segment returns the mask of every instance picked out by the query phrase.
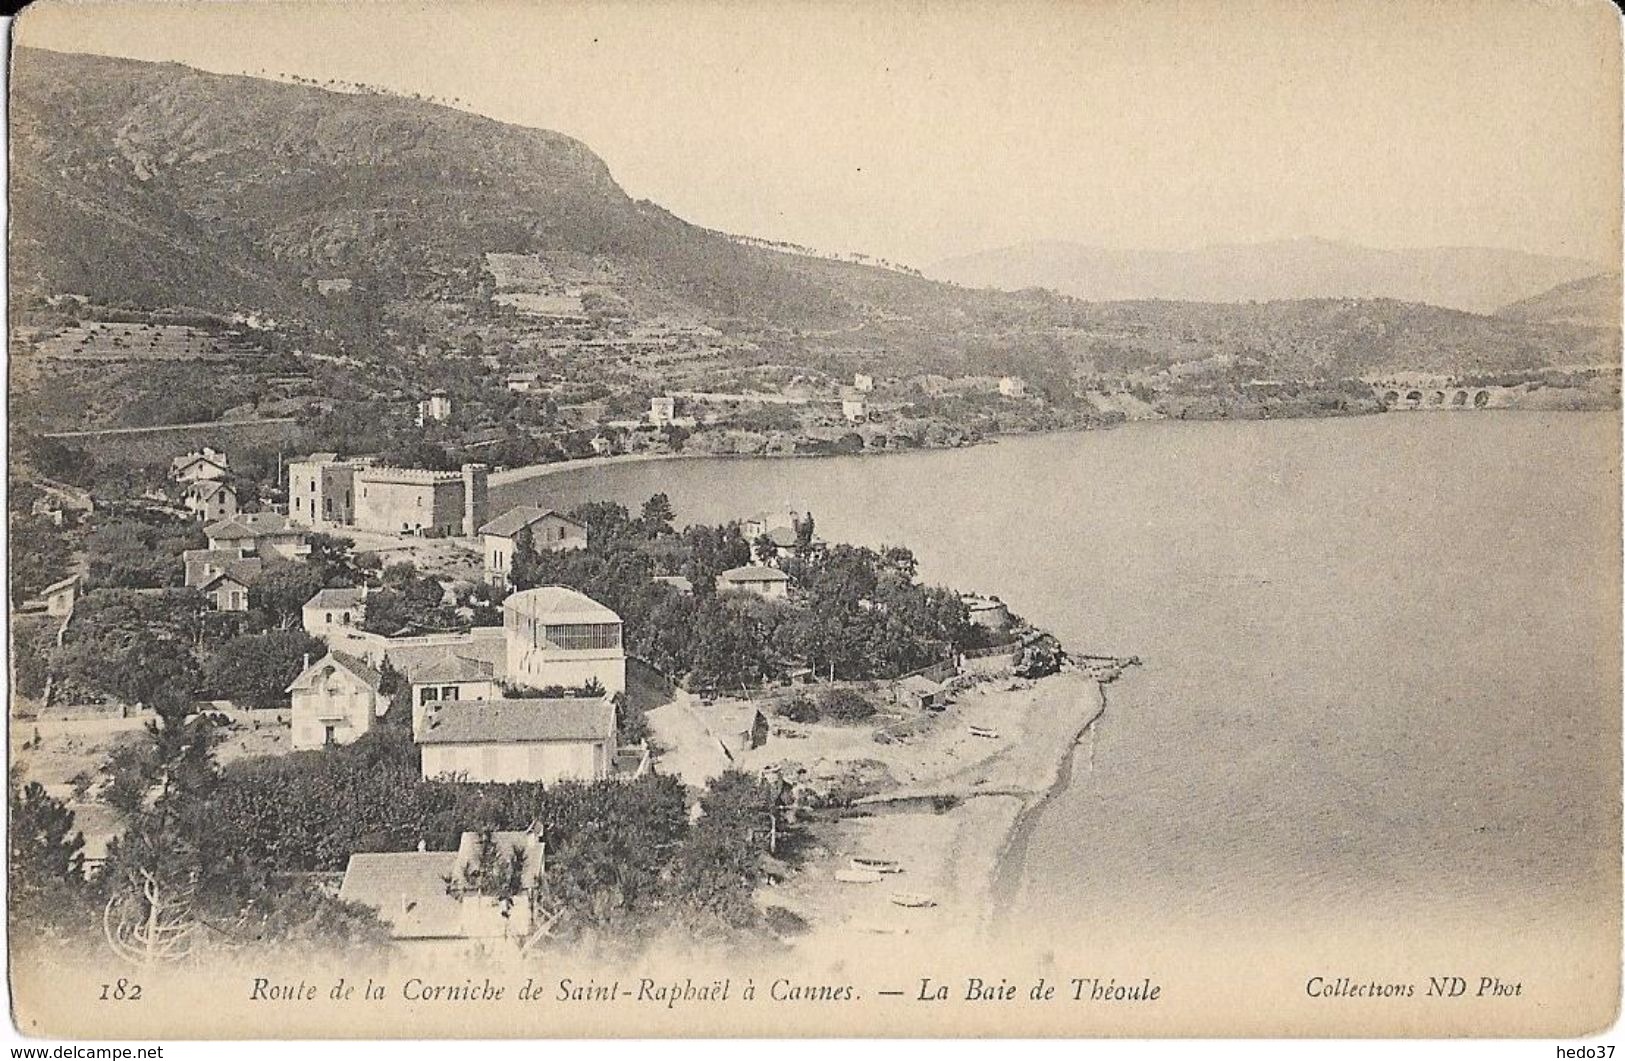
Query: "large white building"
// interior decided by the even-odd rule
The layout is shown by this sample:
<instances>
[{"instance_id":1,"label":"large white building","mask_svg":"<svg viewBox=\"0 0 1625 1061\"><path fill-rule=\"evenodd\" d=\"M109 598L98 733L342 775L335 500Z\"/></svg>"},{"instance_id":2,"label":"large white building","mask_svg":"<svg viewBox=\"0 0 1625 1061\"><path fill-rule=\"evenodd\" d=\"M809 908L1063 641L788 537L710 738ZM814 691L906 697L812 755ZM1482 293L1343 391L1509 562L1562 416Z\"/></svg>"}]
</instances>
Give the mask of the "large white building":
<instances>
[{"instance_id":1,"label":"large white building","mask_svg":"<svg viewBox=\"0 0 1625 1061\"><path fill-rule=\"evenodd\" d=\"M389 467L362 461L340 461L331 453L320 453L289 465L289 521L298 525L315 528L350 527L380 533L432 536L475 536L487 517L488 470L485 464L466 464L456 471Z\"/></svg>"},{"instance_id":2,"label":"large white building","mask_svg":"<svg viewBox=\"0 0 1625 1061\"><path fill-rule=\"evenodd\" d=\"M615 709L607 697L498 699L430 705L417 732L423 779L452 778L476 782L540 781L548 785L567 780L593 781L607 777L613 768L616 745Z\"/></svg>"},{"instance_id":3,"label":"large white building","mask_svg":"<svg viewBox=\"0 0 1625 1061\"><path fill-rule=\"evenodd\" d=\"M622 641L622 620L613 610L574 590L555 585L513 593L503 603L508 682L538 688L557 686L578 688L595 679L608 694L623 693L626 687L626 656Z\"/></svg>"}]
</instances>

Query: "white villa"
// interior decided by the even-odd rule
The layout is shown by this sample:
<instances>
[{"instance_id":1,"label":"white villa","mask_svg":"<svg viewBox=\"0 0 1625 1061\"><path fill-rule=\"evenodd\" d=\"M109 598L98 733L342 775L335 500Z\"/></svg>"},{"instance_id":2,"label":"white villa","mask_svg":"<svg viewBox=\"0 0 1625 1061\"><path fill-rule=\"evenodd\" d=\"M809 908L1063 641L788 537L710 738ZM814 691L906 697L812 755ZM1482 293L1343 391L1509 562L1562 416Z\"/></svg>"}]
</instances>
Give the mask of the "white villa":
<instances>
[{"instance_id":1,"label":"white villa","mask_svg":"<svg viewBox=\"0 0 1625 1061\"><path fill-rule=\"evenodd\" d=\"M226 454L204 445L201 449L174 459L171 464L170 477L178 482L187 483L199 480L224 478L229 472L229 464Z\"/></svg>"},{"instance_id":2,"label":"white villa","mask_svg":"<svg viewBox=\"0 0 1625 1061\"><path fill-rule=\"evenodd\" d=\"M503 603L508 681L536 688L553 686L580 687L595 679L609 695L626 691L626 655L622 642L622 620L613 610L574 590L554 585L522 591L509 596Z\"/></svg>"},{"instance_id":3,"label":"white villa","mask_svg":"<svg viewBox=\"0 0 1625 1061\"><path fill-rule=\"evenodd\" d=\"M481 782L540 781L549 785L565 780L591 781L606 778L612 770L616 748L615 708L607 697L498 699L432 706L426 713L417 735L424 779L452 777Z\"/></svg>"},{"instance_id":4,"label":"white villa","mask_svg":"<svg viewBox=\"0 0 1625 1061\"><path fill-rule=\"evenodd\" d=\"M305 631L313 636L329 639L358 627L364 618L367 587L352 588L325 588L317 592L302 608L302 625Z\"/></svg>"},{"instance_id":5,"label":"white villa","mask_svg":"<svg viewBox=\"0 0 1625 1061\"><path fill-rule=\"evenodd\" d=\"M286 690L292 697L292 746L294 750L315 749L352 742L367 732L388 709L389 701L381 692L382 673L362 659L335 649L303 671Z\"/></svg>"}]
</instances>

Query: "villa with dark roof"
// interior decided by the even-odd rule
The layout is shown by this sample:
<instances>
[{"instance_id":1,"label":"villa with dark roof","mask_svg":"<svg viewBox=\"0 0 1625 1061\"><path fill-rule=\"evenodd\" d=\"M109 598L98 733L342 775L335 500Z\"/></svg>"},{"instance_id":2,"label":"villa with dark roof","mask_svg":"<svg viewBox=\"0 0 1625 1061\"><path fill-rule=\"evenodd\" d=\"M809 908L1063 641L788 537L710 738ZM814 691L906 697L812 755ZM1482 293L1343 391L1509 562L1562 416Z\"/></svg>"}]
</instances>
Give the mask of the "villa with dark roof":
<instances>
[{"instance_id":1,"label":"villa with dark roof","mask_svg":"<svg viewBox=\"0 0 1625 1061\"><path fill-rule=\"evenodd\" d=\"M241 513L206 526L204 530L211 551L233 550L242 556L254 555L291 560L305 555L308 551L305 531L289 525L286 517L274 512Z\"/></svg>"},{"instance_id":2,"label":"villa with dark roof","mask_svg":"<svg viewBox=\"0 0 1625 1061\"><path fill-rule=\"evenodd\" d=\"M553 510L521 505L510 510L479 528L483 543L485 577L488 582L503 587L508 585L515 545L520 532L528 528L537 551L556 551L585 548L589 541L585 526Z\"/></svg>"}]
</instances>

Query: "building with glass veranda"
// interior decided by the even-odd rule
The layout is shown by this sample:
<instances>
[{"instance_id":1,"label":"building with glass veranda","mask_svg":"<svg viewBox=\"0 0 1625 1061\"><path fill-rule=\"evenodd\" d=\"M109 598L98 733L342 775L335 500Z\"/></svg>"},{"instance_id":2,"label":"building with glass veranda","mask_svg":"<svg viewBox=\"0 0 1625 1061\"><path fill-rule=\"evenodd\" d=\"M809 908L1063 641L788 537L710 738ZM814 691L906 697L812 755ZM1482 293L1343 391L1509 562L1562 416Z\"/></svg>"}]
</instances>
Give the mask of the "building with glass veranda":
<instances>
[{"instance_id":1,"label":"building with glass veranda","mask_svg":"<svg viewBox=\"0 0 1625 1061\"><path fill-rule=\"evenodd\" d=\"M580 687L595 679L609 695L625 691L625 653L622 641L622 619L611 609L579 592L562 586L545 586L513 593L503 603L507 658L507 681L536 688Z\"/></svg>"}]
</instances>

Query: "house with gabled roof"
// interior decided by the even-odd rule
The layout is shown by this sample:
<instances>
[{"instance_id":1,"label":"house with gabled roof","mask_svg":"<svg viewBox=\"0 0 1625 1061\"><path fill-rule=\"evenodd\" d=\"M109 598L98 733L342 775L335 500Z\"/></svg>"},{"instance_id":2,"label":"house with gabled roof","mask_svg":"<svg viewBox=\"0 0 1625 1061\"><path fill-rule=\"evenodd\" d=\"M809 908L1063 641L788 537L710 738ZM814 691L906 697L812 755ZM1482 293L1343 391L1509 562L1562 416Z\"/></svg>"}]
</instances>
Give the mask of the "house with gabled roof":
<instances>
[{"instance_id":1,"label":"house with gabled roof","mask_svg":"<svg viewBox=\"0 0 1625 1061\"><path fill-rule=\"evenodd\" d=\"M738 590L753 593L768 599L783 599L788 597L789 577L777 568L764 565L751 565L730 569L717 576L716 587L719 592Z\"/></svg>"},{"instance_id":2,"label":"house with gabled roof","mask_svg":"<svg viewBox=\"0 0 1625 1061\"><path fill-rule=\"evenodd\" d=\"M535 548L539 551L557 551L585 548L588 543L588 533L584 525L553 510L530 506L518 506L480 527L485 561L484 568L487 581L498 586L509 586L513 555L517 539L522 530L529 529Z\"/></svg>"},{"instance_id":3,"label":"house with gabled roof","mask_svg":"<svg viewBox=\"0 0 1625 1061\"><path fill-rule=\"evenodd\" d=\"M349 588L325 588L319 591L302 606L302 627L311 636L326 638L359 627L365 615L365 602L368 591L366 587Z\"/></svg>"},{"instance_id":4,"label":"house with gabled roof","mask_svg":"<svg viewBox=\"0 0 1625 1061\"><path fill-rule=\"evenodd\" d=\"M176 458L171 462L170 477L175 481L187 483L202 479L222 479L229 473L229 463L225 453L204 445L201 449Z\"/></svg>"},{"instance_id":5,"label":"house with gabled roof","mask_svg":"<svg viewBox=\"0 0 1625 1061\"><path fill-rule=\"evenodd\" d=\"M418 851L351 854L338 898L373 909L390 930L393 939L416 950L455 950L502 939L521 940L529 936L532 926L530 898L545 878L545 846L538 830L464 831L456 851Z\"/></svg>"},{"instance_id":6,"label":"house with gabled roof","mask_svg":"<svg viewBox=\"0 0 1625 1061\"><path fill-rule=\"evenodd\" d=\"M548 785L567 780L595 781L610 776L616 749L615 707L607 696L586 698L508 698L431 705L417 733L424 779L455 778L475 782L502 782L538 781Z\"/></svg>"},{"instance_id":7,"label":"house with gabled roof","mask_svg":"<svg viewBox=\"0 0 1625 1061\"><path fill-rule=\"evenodd\" d=\"M262 571L263 563L257 556L226 560L216 572L197 587L218 611L244 612L249 611L251 586Z\"/></svg>"},{"instance_id":8,"label":"house with gabled roof","mask_svg":"<svg viewBox=\"0 0 1625 1061\"><path fill-rule=\"evenodd\" d=\"M491 699L498 695L496 665L492 662L447 646L437 658L420 659L413 667L408 676L412 692L413 728L415 734L420 731L426 713L437 705L452 704Z\"/></svg>"},{"instance_id":9,"label":"house with gabled roof","mask_svg":"<svg viewBox=\"0 0 1625 1061\"><path fill-rule=\"evenodd\" d=\"M366 733L389 708L389 701L382 691L382 671L360 658L339 650L332 650L315 663L308 665L286 690L292 697L292 746L295 750L314 749L352 742Z\"/></svg>"},{"instance_id":10,"label":"house with gabled roof","mask_svg":"<svg viewBox=\"0 0 1625 1061\"><path fill-rule=\"evenodd\" d=\"M235 549L242 556L257 555L291 560L304 556L308 551L306 531L289 525L286 517L276 512L241 513L206 526L204 530L211 550Z\"/></svg>"},{"instance_id":11,"label":"house with gabled roof","mask_svg":"<svg viewBox=\"0 0 1625 1061\"><path fill-rule=\"evenodd\" d=\"M183 493L183 504L195 517L210 521L216 521L229 518L238 514L238 502L236 489L228 482L221 479L199 478L188 483Z\"/></svg>"}]
</instances>

